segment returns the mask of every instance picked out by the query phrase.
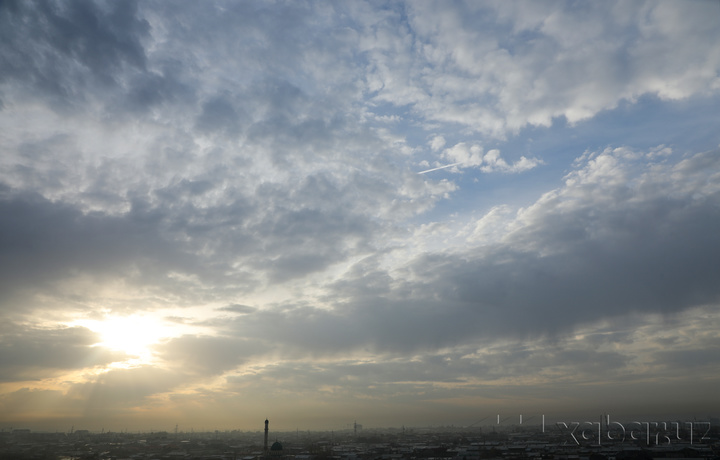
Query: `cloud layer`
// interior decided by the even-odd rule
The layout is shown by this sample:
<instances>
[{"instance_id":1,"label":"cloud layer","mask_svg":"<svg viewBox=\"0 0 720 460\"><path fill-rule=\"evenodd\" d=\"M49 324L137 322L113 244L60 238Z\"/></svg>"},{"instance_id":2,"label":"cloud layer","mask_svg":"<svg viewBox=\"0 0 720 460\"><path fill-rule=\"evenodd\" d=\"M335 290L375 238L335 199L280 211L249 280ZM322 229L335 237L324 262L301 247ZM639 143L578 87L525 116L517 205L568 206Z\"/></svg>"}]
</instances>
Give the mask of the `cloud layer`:
<instances>
[{"instance_id":1,"label":"cloud layer","mask_svg":"<svg viewBox=\"0 0 720 460\"><path fill-rule=\"evenodd\" d=\"M348 413L370 425L475 422L480 408L558 412L580 410L642 413L677 393L666 412L684 416L700 409L717 382L720 236L720 154L713 105L720 97L720 42L714 2L558 3L454 2L324 4L91 2L5 2L0 13L0 85L0 342L9 355L0 365L0 421L55 429L60 420L108 428L108 417L123 425L165 429L183 419L214 427L249 428L270 414L290 428L342 426ZM592 388L597 397L585 399L581 388ZM613 400L619 385L627 396Z\"/></svg>"}]
</instances>

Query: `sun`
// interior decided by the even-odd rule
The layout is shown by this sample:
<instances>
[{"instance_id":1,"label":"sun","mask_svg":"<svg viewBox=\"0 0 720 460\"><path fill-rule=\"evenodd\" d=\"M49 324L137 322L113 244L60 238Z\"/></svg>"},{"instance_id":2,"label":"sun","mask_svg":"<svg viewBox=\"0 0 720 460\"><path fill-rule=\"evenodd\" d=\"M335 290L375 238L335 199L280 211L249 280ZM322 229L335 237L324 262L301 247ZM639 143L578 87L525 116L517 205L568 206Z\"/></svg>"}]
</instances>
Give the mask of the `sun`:
<instances>
[{"instance_id":1,"label":"sun","mask_svg":"<svg viewBox=\"0 0 720 460\"><path fill-rule=\"evenodd\" d=\"M78 320L73 324L85 327L98 334L100 341L94 345L115 351L119 351L144 361L150 360L153 354L151 347L165 338L175 335L169 326L162 320L149 315L133 315L129 316L109 316L102 320Z\"/></svg>"}]
</instances>

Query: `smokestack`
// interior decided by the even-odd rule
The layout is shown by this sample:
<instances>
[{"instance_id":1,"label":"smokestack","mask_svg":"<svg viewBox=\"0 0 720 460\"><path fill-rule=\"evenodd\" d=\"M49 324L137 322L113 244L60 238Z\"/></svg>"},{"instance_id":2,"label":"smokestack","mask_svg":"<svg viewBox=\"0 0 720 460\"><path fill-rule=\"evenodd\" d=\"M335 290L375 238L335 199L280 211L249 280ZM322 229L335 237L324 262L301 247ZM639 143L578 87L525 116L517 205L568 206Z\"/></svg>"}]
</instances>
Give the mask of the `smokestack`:
<instances>
[{"instance_id":1,"label":"smokestack","mask_svg":"<svg viewBox=\"0 0 720 460\"><path fill-rule=\"evenodd\" d=\"M264 452L267 453L268 451L268 430L269 422L266 418L265 423L264 442Z\"/></svg>"}]
</instances>

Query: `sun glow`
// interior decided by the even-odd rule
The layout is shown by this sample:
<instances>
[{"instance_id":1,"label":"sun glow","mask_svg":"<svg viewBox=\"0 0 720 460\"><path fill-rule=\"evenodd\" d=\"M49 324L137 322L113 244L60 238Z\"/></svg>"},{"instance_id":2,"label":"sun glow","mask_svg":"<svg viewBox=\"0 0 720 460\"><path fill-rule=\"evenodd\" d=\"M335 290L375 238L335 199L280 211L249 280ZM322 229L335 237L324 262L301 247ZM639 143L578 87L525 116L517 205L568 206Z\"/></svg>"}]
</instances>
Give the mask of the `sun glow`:
<instances>
[{"instance_id":1,"label":"sun glow","mask_svg":"<svg viewBox=\"0 0 720 460\"><path fill-rule=\"evenodd\" d=\"M142 361L146 361L152 358L152 346L165 338L177 335L163 320L150 316L133 315L125 317L114 316L101 320L79 320L73 324L85 327L98 334L100 341L94 345L99 346L112 350L123 352Z\"/></svg>"}]
</instances>

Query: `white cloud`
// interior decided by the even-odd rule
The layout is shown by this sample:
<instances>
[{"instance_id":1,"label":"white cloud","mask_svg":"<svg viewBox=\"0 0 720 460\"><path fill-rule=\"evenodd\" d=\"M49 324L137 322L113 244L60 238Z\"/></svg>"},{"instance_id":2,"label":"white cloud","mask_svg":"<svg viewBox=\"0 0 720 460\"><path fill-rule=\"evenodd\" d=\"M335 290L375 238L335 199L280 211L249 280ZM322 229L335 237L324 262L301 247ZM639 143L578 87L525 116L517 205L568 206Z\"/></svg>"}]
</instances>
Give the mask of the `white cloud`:
<instances>
[{"instance_id":1,"label":"white cloud","mask_svg":"<svg viewBox=\"0 0 720 460\"><path fill-rule=\"evenodd\" d=\"M414 60L399 59L399 54L409 54L411 44L405 39L403 47L385 50L381 55L368 55L370 63L382 59L384 71L377 78L388 85L378 85L376 98L400 105L410 104L417 113L428 120L463 124L472 130L499 137L515 132L527 125L549 126L555 118L564 117L571 123L585 120L604 110L615 108L623 100L634 100L646 93L664 98L678 99L716 91L719 85L720 51L716 45L718 32L707 18L714 17L716 7L710 2L693 2L689 8L680 7L672 2L635 3L631 5L560 5L520 3L474 4L452 9L440 1L410 5L410 24L421 53L414 53ZM411 75L416 68L424 69L416 78ZM403 82L403 89L394 87L395 81ZM664 59L657 56L673 56L677 58ZM680 36L693 38L680 41Z\"/></svg>"},{"instance_id":2,"label":"white cloud","mask_svg":"<svg viewBox=\"0 0 720 460\"><path fill-rule=\"evenodd\" d=\"M501 158L499 150L494 149L487 152L483 158L484 166L480 169L484 172L501 172L516 173L526 171L534 168L542 163L542 161L534 158L529 159L524 156L512 164L509 164Z\"/></svg>"},{"instance_id":3,"label":"white cloud","mask_svg":"<svg viewBox=\"0 0 720 460\"><path fill-rule=\"evenodd\" d=\"M534 168L539 165L544 164L541 160L534 158L529 159L522 155L516 162L509 164L501 157L499 149L493 149L483 154L483 149L480 145L474 144L469 146L465 143L459 143L454 146L444 150L442 155L447 161L456 166L451 171L457 171L463 168L479 168L482 172L489 173L497 172L508 173L517 173L526 171Z\"/></svg>"},{"instance_id":4,"label":"white cloud","mask_svg":"<svg viewBox=\"0 0 720 460\"><path fill-rule=\"evenodd\" d=\"M473 167L480 166L483 162L483 150L481 146L477 145L468 145L464 143L460 143L443 151L443 156L448 159L448 161L455 163L461 163L463 167Z\"/></svg>"},{"instance_id":5,"label":"white cloud","mask_svg":"<svg viewBox=\"0 0 720 460\"><path fill-rule=\"evenodd\" d=\"M430 146L433 151L438 151L444 147L446 143L446 142L445 138L441 136L434 136L430 142Z\"/></svg>"}]
</instances>

